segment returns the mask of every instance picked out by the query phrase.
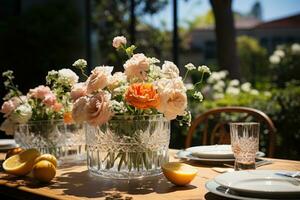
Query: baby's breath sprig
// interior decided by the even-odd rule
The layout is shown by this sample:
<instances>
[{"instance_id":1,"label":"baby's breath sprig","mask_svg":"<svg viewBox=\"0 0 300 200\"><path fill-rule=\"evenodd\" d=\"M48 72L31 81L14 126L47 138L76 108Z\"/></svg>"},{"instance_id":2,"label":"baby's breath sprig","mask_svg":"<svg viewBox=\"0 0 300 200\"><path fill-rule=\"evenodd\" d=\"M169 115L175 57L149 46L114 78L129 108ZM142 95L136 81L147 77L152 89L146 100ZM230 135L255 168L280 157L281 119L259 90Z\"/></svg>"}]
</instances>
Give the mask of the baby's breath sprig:
<instances>
[{"instance_id":1,"label":"baby's breath sprig","mask_svg":"<svg viewBox=\"0 0 300 200\"><path fill-rule=\"evenodd\" d=\"M88 74L87 76L85 72L87 65L87 61L83 59L79 59L75 61L72 65L73 66L81 71L81 74L86 78L88 78Z\"/></svg>"},{"instance_id":2,"label":"baby's breath sprig","mask_svg":"<svg viewBox=\"0 0 300 200\"><path fill-rule=\"evenodd\" d=\"M15 85L13 81L15 77L14 78L13 72L12 70L8 70L4 72L3 71L2 75L6 80L4 82L5 89L9 90L8 91L8 92L4 98L2 99L6 100L10 99L10 98L15 96L18 97L23 103L23 101L20 97L22 94L18 88L18 85Z\"/></svg>"}]
</instances>

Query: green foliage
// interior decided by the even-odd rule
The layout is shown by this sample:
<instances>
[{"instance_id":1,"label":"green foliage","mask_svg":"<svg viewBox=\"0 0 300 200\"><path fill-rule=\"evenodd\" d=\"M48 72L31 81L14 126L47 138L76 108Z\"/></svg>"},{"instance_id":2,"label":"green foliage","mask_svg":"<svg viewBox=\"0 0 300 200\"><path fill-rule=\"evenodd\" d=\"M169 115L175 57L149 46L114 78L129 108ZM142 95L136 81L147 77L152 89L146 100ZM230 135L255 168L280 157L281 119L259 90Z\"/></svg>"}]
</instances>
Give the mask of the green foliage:
<instances>
[{"instance_id":1,"label":"green foliage","mask_svg":"<svg viewBox=\"0 0 300 200\"><path fill-rule=\"evenodd\" d=\"M124 0L94 0L93 12L94 14L92 19L93 25L98 34L98 43L100 54L100 58L101 63L106 63L109 65L116 66L117 71L121 70L122 62L126 57L125 55L112 51L111 41L116 36L123 35L127 38L129 38L130 16L129 18L130 10L130 1ZM135 1L136 7L136 25L139 35L136 35L136 46L142 46L143 49L138 49L138 52L144 51L144 49L147 49L148 55L160 58L164 52L162 46L166 44L170 37L166 37L165 33L149 25L141 23L140 18L148 14L152 15L162 9L167 4L167 0L156 0L150 1L138 0Z\"/></svg>"},{"instance_id":2,"label":"green foliage","mask_svg":"<svg viewBox=\"0 0 300 200\"><path fill-rule=\"evenodd\" d=\"M270 76L266 76L268 73L267 53L266 49L262 47L256 39L248 36L239 36L237 39L238 57L239 55L240 68L242 73L242 77L252 81L253 82L260 80L258 81L267 81L268 77L270 80Z\"/></svg>"},{"instance_id":3,"label":"green foliage","mask_svg":"<svg viewBox=\"0 0 300 200\"><path fill-rule=\"evenodd\" d=\"M281 87L285 87L285 83L290 81L293 80L300 80L300 45L296 43L295 44L289 45L282 45L278 46L269 59L271 66L273 70L273 80L276 84L277 86Z\"/></svg>"}]
</instances>

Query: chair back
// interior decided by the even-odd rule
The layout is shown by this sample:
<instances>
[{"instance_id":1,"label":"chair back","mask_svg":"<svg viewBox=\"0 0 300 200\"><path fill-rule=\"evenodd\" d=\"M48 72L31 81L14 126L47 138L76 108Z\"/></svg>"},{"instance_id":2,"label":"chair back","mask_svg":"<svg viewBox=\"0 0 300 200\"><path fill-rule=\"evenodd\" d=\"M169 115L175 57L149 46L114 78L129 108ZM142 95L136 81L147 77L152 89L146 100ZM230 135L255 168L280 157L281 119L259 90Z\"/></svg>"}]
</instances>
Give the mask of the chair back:
<instances>
[{"instance_id":1,"label":"chair back","mask_svg":"<svg viewBox=\"0 0 300 200\"><path fill-rule=\"evenodd\" d=\"M230 144L230 135L228 123L234 121L244 122L249 121L256 121L261 123L261 127L266 129L261 132L260 137L267 136L268 144L260 144L267 146L266 152L268 157L273 157L275 148L275 137L276 129L272 121L266 114L259 110L251 108L245 107L219 107L221 108L212 109L205 112L197 117L192 123L189 129L187 137L186 136L185 147L187 148L191 146L194 134L198 129L201 124L203 129L202 142L200 142L204 145L209 144ZM212 127L210 127L211 122L214 122ZM210 134L207 132L211 131ZM225 120L221 118L225 118Z\"/></svg>"}]
</instances>

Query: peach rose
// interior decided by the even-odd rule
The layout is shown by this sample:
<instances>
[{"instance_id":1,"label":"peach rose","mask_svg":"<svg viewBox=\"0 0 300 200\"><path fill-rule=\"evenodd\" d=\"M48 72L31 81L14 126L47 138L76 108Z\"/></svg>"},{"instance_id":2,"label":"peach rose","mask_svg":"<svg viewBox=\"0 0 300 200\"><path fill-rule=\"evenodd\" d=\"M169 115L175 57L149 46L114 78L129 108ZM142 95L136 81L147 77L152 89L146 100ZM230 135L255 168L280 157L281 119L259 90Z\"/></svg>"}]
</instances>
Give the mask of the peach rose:
<instances>
[{"instance_id":1,"label":"peach rose","mask_svg":"<svg viewBox=\"0 0 300 200\"><path fill-rule=\"evenodd\" d=\"M171 120L176 118L178 114L180 116L184 115L185 111L185 110L187 107L187 98L186 93L181 92L177 91L174 91L167 95L162 95L161 98L160 106L158 108L159 111L163 113L168 120Z\"/></svg>"},{"instance_id":2,"label":"peach rose","mask_svg":"<svg viewBox=\"0 0 300 200\"><path fill-rule=\"evenodd\" d=\"M84 96L79 98L74 102L72 112L72 117L74 121L78 123L82 123L82 122L86 121L87 117L86 107L89 99L88 98L87 96Z\"/></svg>"},{"instance_id":3,"label":"peach rose","mask_svg":"<svg viewBox=\"0 0 300 200\"><path fill-rule=\"evenodd\" d=\"M122 45L126 45L127 41L125 37L123 36L118 36L114 38L112 44L112 46L116 48L117 49L121 47Z\"/></svg>"},{"instance_id":4,"label":"peach rose","mask_svg":"<svg viewBox=\"0 0 300 200\"><path fill-rule=\"evenodd\" d=\"M51 89L47 86L41 85L33 89L30 89L29 94L29 96L39 99L44 99L47 94L51 93Z\"/></svg>"},{"instance_id":5,"label":"peach rose","mask_svg":"<svg viewBox=\"0 0 300 200\"><path fill-rule=\"evenodd\" d=\"M113 71L113 67L109 66L103 66L99 67L96 67L92 72L87 81L87 93L90 94L96 91L100 90L104 88L108 85L109 80L111 76L111 72Z\"/></svg>"},{"instance_id":6,"label":"peach rose","mask_svg":"<svg viewBox=\"0 0 300 200\"><path fill-rule=\"evenodd\" d=\"M75 101L79 98L86 95L87 93L87 88L86 83L82 82L81 83L77 83L74 85L73 86L71 90L70 95L72 100Z\"/></svg>"},{"instance_id":7,"label":"peach rose","mask_svg":"<svg viewBox=\"0 0 300 200\"><path fill-rule=\"evenodd\" d=\"M144 54L134 54L130 59L126 61L124 65L125 73L126 74L128 79L131 79L136 78L142 80L146 80L147 76L146 72L149 70L149 62L147 58Z\"/></svg>"},{"instance_id":8,"label":"peach rose","mask_svg":"<svg viewBox=\"0 0 300 200\"><path fill-rule=\"evenodd\" d=\"M159 96L154 88L152 84L148 83L134 83L136 84L132 84L127 90L125 94L125 99L127 103L135 107L140 109L157 108L159 105Z\"/></svg>"},{"instance_id":9,"label":"peach rose","mask_svg":"<svg viewBox=\"0 0 300 200\"><path fill-rule=\"evenodd\" d=\"M158 108L157 108L160 112L164 114L167 119L170 120L175 119L177 115L181 116L184 115L185 110L187 107L187 100L186 89L182 80L179 76L178 78L172 79L160 79L160 80L156 82L157 87L160 98L160 104Z\"/></svg>"},{"instance_id":10,"label":"peach rose","mask_svg":"<svg viewBox=\"0 0 300 200\"><path fill-rule=\"evenodd\" d=\"M86 105L86 120L89 124L94 126L101 125L109 121L109 120L113 114L110 104L110 98L109 94L105 93L104 91L100 91L100 92L93 96L89 99Z\"/></svg>"}]
</instances>

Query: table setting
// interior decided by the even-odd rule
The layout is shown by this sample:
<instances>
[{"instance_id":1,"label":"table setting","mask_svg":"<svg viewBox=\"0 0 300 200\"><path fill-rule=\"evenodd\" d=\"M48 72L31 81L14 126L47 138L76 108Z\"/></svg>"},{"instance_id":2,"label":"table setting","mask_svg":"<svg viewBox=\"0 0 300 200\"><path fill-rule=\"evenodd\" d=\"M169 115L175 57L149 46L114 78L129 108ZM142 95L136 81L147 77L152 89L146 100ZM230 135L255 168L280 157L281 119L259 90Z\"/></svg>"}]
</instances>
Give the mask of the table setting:
<instances>
[{"instance_id":1,"label":"table setting","mask_svg":"<svg viewBox=\"0 0 300 200\"><path fill-rule=\"evenodd\" d=\"M211 74L210 69L203 65L196 67L190 63L185 66L186 72L182 78L175 63L166 60L161 68L156 58L147 57L141 53L134 53L136 46L128 46L125 36L114 37L112 45L117 51L125 54L128 58L124 64L124 72L113 72L113 66L98 66L88 75L84 73L88 63L82 58L72 64L86 80L78 83L79 78L71 69L51 70L46 77L46 84L31 89L25 96L13 84L13 71L4 72L8 93L0 111L4 114L5 119L0 129L14 135L15 140L4 140L0 142L0 150L9 150L7 154L0 153L3 169L0 173L0 186L7 194L24 193L36 198L41 196L57 199L79 199L83 198L106 199L123 199L122 195L132 199L203 199L212 194L219 198L248 199L274 199L279 198L294 199L300 197L300 183L299 178L300 162L266 158L264 152L259 151L260 122L229 122L230 130L230 144L217 144L196 146L181 150L169 149L171 129L171 120L177 120L180 125L191 125L191 114L188 108L188 96L201 102L203 98L200 89L205 77ZM191 89L186 89L184 82L191 71L198 73L203 78Z\"/></svg>"}]
</instances>

